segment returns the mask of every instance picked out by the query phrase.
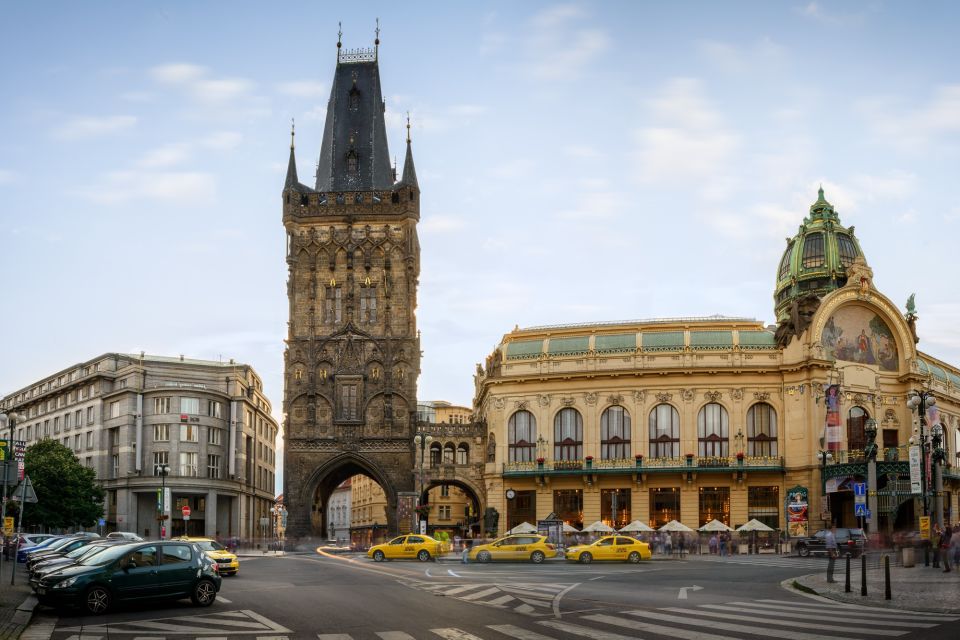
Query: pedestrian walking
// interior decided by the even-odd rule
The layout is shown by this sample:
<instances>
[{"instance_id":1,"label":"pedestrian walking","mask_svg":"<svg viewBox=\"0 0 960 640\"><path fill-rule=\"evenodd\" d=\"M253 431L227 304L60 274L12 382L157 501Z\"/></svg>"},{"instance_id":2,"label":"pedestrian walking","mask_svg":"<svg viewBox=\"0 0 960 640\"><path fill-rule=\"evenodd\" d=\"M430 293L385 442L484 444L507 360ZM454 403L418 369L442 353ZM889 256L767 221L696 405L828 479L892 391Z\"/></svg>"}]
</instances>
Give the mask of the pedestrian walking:
<instances>
[{"instance_id":1,"label":"pedestrian walking","mask_svg":"<svg viewBox=\"0 0 960 640\"><path fill-rule=\"evenodd\" d=\"M709 553L713 555L717 554L718 550L718 544L717 535L713 534L708 541Z\"/></svg>"},{"instance_id":2,"label":"pedestrian walking","mask_svg":"<svg viewBox=\"0 0 960 640\"><path fill-rule=\"evenodd\" d=\"M664 532L664 555L671 556L673 551L672 546L672 541L671 534L667 532Z\"/></svg>"},{"instance_id":3,"label":"pedestrian walking","mask_svg":"<svg viewBox=\"0 0 960 640\"><path fill-rule=\"evenodd\" d=\"M721 533L719 537L719 552L721 557L725 557L727 554L727 546L728 542L727 537L725 533Z\"/></svg>"},{"instance_id":4,"label":"pedestrian walking","mask_svg":"<svg viewBox=\"0 0 960 640\"><path fill-rule=\"evenodd\" d=\"M833 577L835 565L835 561L839 554L838 547L835 535L835 525L831 524L830 528L825 532L825 548L828 556L827 583L836 583Z\"/></svg>"},{"instance_id":5,"label":"pedestrian walking","mask_svg":"<svg viewBox=\"0 0 960 640\"><path fill-rule=\"evenodd\" d=\"M943 565L943 572L951 572L950 559L950 544L953 533L951 526L948 523L941 535L939 542L939 548L937 552L941 554Z\"/></svg>"},{"instance_id":6,"label":"pedestrian walking","mask_svg":"<svg viewBox=\"0 0 960 640\"><path fill-rule=\"evenodd\" d=\"M679 536L678 543L679 557L683 558L685 554L685 536L682 532Z\"/></svg>"},{"instance_id":7,"label":"pedestrian walking","mask_svg":"<svg viewBox=\"0 0 960 640\"><path fill-rule=\"evenodd\" d=\"M960 523L956 523L953 528L953 533L950 539L950 548L953 559L953 565L960 568Z\"/></svg>"}]
</instances>

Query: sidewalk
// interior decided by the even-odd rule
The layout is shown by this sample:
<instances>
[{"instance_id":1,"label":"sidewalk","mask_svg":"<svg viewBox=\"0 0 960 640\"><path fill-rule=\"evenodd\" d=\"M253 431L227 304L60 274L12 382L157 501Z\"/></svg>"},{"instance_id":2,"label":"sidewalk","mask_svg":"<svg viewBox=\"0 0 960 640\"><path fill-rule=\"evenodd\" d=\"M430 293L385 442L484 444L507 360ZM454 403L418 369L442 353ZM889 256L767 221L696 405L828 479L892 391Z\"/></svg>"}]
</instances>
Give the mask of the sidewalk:
<instances>
[{"instance_id":1,"label":"sidewalk","mask_svg":"<svg viewBox=\"0 0 960 640\"><path fill-rule=\"evenodd\" d=\"M10 586L10 568L13 563L4 561L3 566L3 572L0 578L0 640L17 639L29 623L37 601L28 584L25 568L22 564L17 564L17 571L14 585Z\"/></svg>"}]
</instances>

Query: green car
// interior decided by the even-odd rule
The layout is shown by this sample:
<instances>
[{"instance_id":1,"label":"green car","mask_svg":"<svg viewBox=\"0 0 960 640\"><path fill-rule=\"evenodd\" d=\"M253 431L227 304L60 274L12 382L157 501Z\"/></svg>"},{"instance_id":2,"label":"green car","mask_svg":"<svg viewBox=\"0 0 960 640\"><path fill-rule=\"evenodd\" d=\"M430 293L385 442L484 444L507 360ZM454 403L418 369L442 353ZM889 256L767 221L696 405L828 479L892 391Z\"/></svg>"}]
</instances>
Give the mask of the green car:
<instances>
[{"instance_id":1,"label":"green car","mask_svg":"<svg viewBox=\"0 0 960 640\"><path fill-rule=\"evenodd\" d=\"M126 543L109 548L84 560L81 564L70 566L42 577L35 589L40 604L58 607L78 607L91 614L104 614L115 602L157 599L175 599L189 597L197 606L209 606L214 602L222 581L216 566L196 544L184 542L155 542Z\"/></svg>"}]
</instances>

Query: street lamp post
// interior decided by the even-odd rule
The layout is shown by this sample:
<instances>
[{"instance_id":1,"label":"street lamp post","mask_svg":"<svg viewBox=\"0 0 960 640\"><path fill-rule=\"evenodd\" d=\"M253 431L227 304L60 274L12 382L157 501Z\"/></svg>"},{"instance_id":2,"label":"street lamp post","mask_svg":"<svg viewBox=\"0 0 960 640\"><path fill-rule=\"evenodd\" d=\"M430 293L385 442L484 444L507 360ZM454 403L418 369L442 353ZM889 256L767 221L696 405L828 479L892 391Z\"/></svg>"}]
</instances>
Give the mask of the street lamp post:
<instances>
[{"instance_id":1,"label":"street lamp post","mask_svg":"<svg viewBox=\"0 0 960 640\"><path fill-rule=\"evenodd\" d=\"M928 480L926 472L927 451L926 416L927 409L936 405L936 399L930 391L909 391L906 404L909 409L917 411L918 419L917 426L914 427L914 432L909 441L912 446L919 445L920 449L921 496L923 513L925 517L929 515L928 502ZM924 556L925 566L929 566L929 544L924 544Z\"/></svg>"},{"instance_id":2,"label":"street lamp post","mask_svg":"<svg viewBox=\"0 0 960 640\"><path fill-rule=\"evenodd\" d=\"M161 464L156 466L157 472L161 478L161 493L160 500L158 504L159 512L158 521L160 524L160 538L163 539L165 538L164 532L166 512L165 505L165 479L171 470L168 464Z\"/></svg>"},{"instance_id":3,"label":"street lamp post","mask_svg":"<svg viewBox=\"0 0 960 640\"><path fill-rule=\"evenodd\" d=\"M424 485L423 470L425 453L426 449L433 440L432 436L426 433L418 432L414 438L414 444L418 446L420 451L419 468L419 490L417 500L418 527L420 527L421 533L426 533L426 516L421 514L421 500L423 499ZM425 505L426 500L422 501Z\"/></svg>"},{"instance_id":4,"label":"street lamp post","mask_svg":"<svg viewBox=\"0 0 960 640\"><path fill-rule=\"evenodd\" d=\"M6 414L0 413L0 423L5 422L9 427L9 434L6 453L4 457L3 464L2 495L0 495L0 501L2 501L2 508L0 508L0 528L2 528L6 520L7 486L7 480L9 476L9 465L15 461L14 452L14 430L17 423L26 419L26 413L11 412ZM0 542L4 545L7 543L5 529L0 536ZM2 568L3 550L4 549L0 548L0 568ZM20 507L22 510L22 502Z\"/></svg>"},{"instance_id":5,"label":"street lamp post","mask_svg":"<svg viewBox=\"0 0 960 640\"><path fill-rule=\"evenodd\" d=\"M827 463L833 459L832 453L828 451L822 450L818 452L817 456L820 463L821 473L822 493L821 514L826 513L824 501L827 499L826 482L826 469ZM824 517L825 525L829 525L829 524Z\"/></svg>"}]
</instances>

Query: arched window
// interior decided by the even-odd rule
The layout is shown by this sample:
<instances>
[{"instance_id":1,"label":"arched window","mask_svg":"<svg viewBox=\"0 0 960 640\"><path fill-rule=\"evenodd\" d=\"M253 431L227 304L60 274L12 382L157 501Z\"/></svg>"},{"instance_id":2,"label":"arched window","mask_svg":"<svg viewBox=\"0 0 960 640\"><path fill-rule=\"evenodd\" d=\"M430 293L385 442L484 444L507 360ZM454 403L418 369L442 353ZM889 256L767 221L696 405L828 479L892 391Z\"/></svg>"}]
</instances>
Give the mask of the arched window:
<instances>
[{"instance_id":1,"label":"arched window","mask_svg":"<svg viewBox=\"0 0 960 640\"><path fill-rule=\"evenodd\" d=\"M680 426L679 413L671 404L659 404L650 411L649 418L649 458L676 458L680 456L680 442L679 438Z\"/></svg>"},{"instance_id":2,"label":"arched window","mask_svg":"<svg viewBox=\"0 0 960 640\"><path fill-rule=\"evenodd\" d=\"M510 462L530 462L534 461L536 427L536 421L532 413L522 410L514 413L510 418L508 424L508 438L509 458Z\"/></svg>"},{"instance_id":3,"label":"arched window","mask_svg":"<svg viewBox=\"0 0 960 640\"><path fill-rule=\"evenodd\" d=\"M443 464L453 464L455 457L455 449L453 443L447 443L443 449Z\"/></svg>"},{"instance_id":4,"label":"arched window","mask_svg":"<svg viewBox=\"0 0 960 640\"><path fill-rule=\"evenodd\" d=\"M848 451L863 450L866 445L866 438L864 428L867 419L869 419L869 414L863 407L855 406L850 409L847 421L847 447Z\"/></svg>"},{"instance_id":5,"label":"arched window","mask_svg":"<svg viewBox=\"0 0 960 640\"><path fill-rule=\"evenodd\" d=\"M582 437L583 431L582 418L579 412L572 408L565 408L556 414L554 422L554 460L580 460L582 456Z\"/></svg>"},{"instance_id":6,"label":"arched window","mask_svg":"<svg viewBox=\"0 0 960 640\"><path fill-rule=\"evenodd\" d=\"M358 173L358 157L355 151L351 149L347 155L347 173Z\"/></svg>"},{"instance_id":7,"label":"arched window","mask_svg":"<svg viewBox=\"0 0 960 640\"><path fill-rule=\"evenodd\" d=\"M724 407L717 403L710 403L702 407L698 416L698 426L699 456L727 457L728 453L728 414Z\"/></svg>"},{"instance_id":8,"label":"arched window","mask_svg":"<svg viewBox=\"0 0 960 640\"><path fill-rule=\"evenodd\" d=\"M804 241L802 259L802 268L814 268L823 266L825 261L824 242L823 233L818 232L807 235Z\"/></svg>"},{"instance_id":9,"label":"arched window","mask_svg":"<svg viewBox=\"0 0 960 640\"><path fill-rule=\"evenodd\" d=\"M614 405L606 409L601 416L601 459L627 459L631 453L631 423L630 414L622 406Z\"/></svg>"},{"instance_id":10,"label":"arched window","mask_svg":"<svg viewBox=\"0 0 960 640\"><path fill-rule=\"evenodd\" d=\"M465 443L460 443L457 448L456 453L456 465L463 465L468 464L469 456L469 446Z\"/></svg>"},{"instance_id":11,"label":"arched window","mask_svg":"<svg viewBox=\"0 0 960 640\"><path fill-rule=\"evenodd\" d=\"M439 465L441 461L442 457L442 449L440 443L435 442L430 445L430 450L429 463L431 467Z\"/></svg>"},{"instance_id":12,"label":"arched window","mask_svg":"<svg viewBox=\"0 0 960 640\"><path fill-rule=\"evenodd\" d=\"M776 413L772 406L766 403L757 403L749 408L747 416L748 456L768 456L773 457L778 455L777 438L777 422Z\"/></svg>"}]
</instances>

